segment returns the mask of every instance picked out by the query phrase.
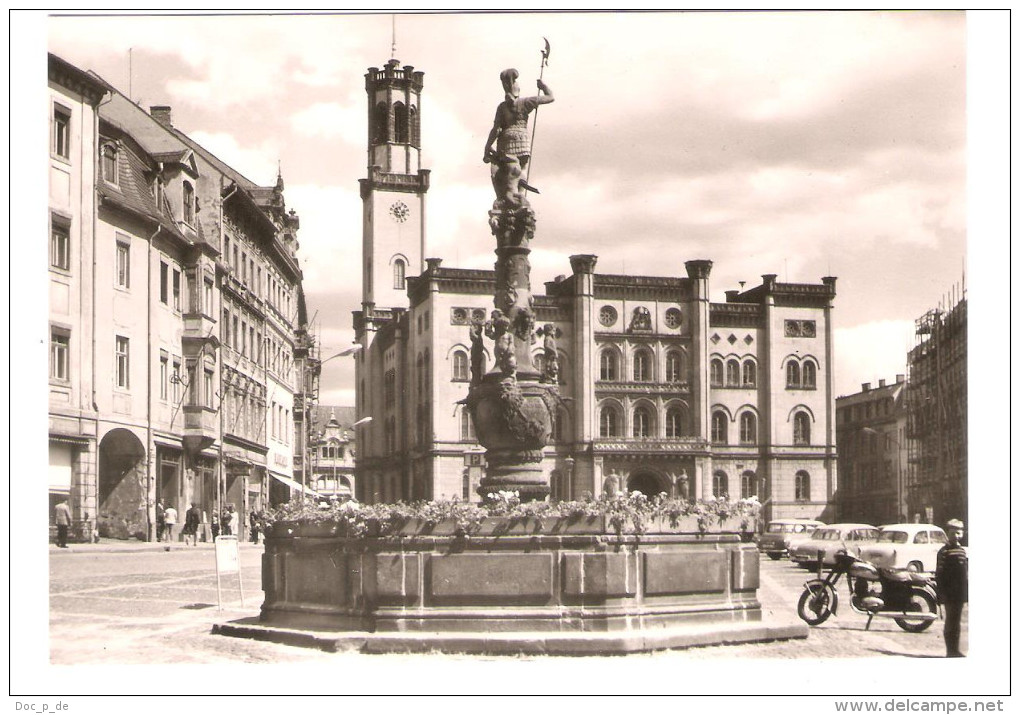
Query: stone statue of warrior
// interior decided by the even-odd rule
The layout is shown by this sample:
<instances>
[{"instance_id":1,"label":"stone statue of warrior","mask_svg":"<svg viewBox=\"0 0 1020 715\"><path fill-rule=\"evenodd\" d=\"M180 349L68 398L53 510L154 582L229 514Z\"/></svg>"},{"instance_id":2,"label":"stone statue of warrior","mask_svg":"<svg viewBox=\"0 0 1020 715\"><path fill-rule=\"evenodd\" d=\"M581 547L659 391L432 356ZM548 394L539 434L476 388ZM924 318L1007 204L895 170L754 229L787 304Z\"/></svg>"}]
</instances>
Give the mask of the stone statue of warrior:
<instances>
[{"instance_id":1,"label":"stone statue of warrior","mask_svg":"<svg viewBox=\"0 0 1020 715\"><path fill-rule=\"evenodd\" d=\"M493 124L485 145L483 161L491 164L491 178L497 198L515 205L522 203L522 189L536 191L520 178L530 159L530 139L527 126L529 113L540 105L553 102L554 98L550 89L540 78L537 82L540 95L523 98L519 97L518 70L510 68L499 74L505 93L505 99L497 108ZM493 142L497 145L493 151Z\"/></svg>"}]
</instances>

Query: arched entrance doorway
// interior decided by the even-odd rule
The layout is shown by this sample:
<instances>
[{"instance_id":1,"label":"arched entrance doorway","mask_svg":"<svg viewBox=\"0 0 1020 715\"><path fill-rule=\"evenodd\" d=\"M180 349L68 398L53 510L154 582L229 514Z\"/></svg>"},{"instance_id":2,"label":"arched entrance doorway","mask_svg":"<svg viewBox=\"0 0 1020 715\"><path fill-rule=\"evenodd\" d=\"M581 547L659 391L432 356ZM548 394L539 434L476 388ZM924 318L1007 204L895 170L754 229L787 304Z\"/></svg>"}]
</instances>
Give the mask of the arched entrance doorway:
<instances>
[{"instance_id":1,"label":"arched entrance doorway","mask_svg":"<svg viewBox=\"0 0 1020 715\"><path fill-rule=\"evenodd\" d=\"M627 481L627 487L629 491L638 491L642 493L650 499L665 491L668 493L669 489L658 475L647 471L640 471L632 474Z\"/></svg>"},{"instance_id":2,"label":"arched entrance doorway","mask_svg":"<svg viewBox=\"0 0 1020 715\"><path fill-rule=\"evenodd\" d=\"M130 430L119 428L107 433L100 442L98 458L98 505L97 526L101 536L120 538L148 538L148 488L145 459L145 450L140 440Z\"/></svg>"}]
</instances>

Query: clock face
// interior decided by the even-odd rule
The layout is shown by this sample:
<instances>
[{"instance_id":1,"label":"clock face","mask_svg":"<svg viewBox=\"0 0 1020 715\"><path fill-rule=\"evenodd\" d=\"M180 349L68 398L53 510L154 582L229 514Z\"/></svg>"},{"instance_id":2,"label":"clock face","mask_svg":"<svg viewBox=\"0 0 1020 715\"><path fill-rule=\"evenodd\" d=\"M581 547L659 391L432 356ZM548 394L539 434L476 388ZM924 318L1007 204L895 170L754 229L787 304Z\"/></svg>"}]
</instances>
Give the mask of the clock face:
<instances>
[{"instance_id":1,"label":"clock face","mask_svg":"<svg viewBox=\"0 0 1020 715\"><path fill-rule=\"evenodd\" d=\"M409 216L410 212L406 204L401 201L398 201L390 206L389 212L393 220L399 223L405 222Z\"/></svg>"}]
</instances>

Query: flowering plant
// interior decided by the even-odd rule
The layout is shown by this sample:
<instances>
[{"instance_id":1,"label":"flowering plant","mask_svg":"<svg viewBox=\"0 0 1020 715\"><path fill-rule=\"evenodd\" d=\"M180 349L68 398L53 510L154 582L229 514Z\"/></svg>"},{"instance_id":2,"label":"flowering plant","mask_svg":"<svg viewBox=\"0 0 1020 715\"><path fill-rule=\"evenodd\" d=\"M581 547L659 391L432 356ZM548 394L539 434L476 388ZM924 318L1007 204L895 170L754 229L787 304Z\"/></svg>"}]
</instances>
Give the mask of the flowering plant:
<instances>
[{"instance_id":1,"label":"flowering plant","mask_svg":"<svg viewBox=\"0 0 1020 715\"><path fill-rule=\"evenodd\" d=\"M645 534L653 520L661 520L676 528L683 517L695 516L699 531L704 533L714 524L724 525L730 519L739 520L741 529L746 530L751 520L758 516L761 506L755 498L732 501L727 498L710 498L704 501L689 501L660 494L650 499L645 494L636 491L574 501L542 502L521 502L517 491L492 492L482 504L453 500L402 502L387 504L364 505L352 500L319 506L310 501L287 502L266 516L268 522L335 523L343 534L356 537L374 533L382 536L395 534L403 523L415 519L432 526L444 521L454 521L457 534L468 535L477 532L486 517L501 517L513 520L556 518L585 519L604 517L619 537L629 526L634 534Z\"/></svg>"}]
</instances>

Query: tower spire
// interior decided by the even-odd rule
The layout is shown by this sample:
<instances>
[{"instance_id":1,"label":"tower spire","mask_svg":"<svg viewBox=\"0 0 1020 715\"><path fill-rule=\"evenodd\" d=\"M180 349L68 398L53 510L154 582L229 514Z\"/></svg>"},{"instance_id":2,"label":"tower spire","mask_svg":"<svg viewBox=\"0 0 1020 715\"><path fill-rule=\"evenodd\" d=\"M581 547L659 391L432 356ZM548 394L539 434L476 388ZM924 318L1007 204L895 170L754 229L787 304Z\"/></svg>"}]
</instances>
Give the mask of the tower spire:
<instances>
[{"instance_id":1,"label":"tower spire","mask_svg":"<svg viewBox=\"0 0 1020 715\"><path fill-rule=\"evenodd\" d=\"M392 39L391 50L391 59L396 59L396 16L394 13L391 17L391 35Z\"/></svg>"}]
</instances>

